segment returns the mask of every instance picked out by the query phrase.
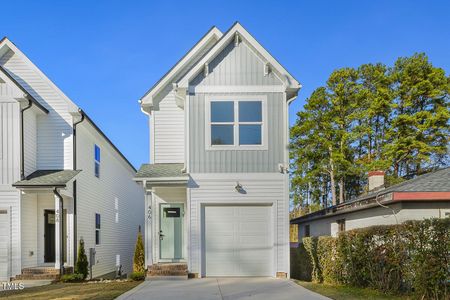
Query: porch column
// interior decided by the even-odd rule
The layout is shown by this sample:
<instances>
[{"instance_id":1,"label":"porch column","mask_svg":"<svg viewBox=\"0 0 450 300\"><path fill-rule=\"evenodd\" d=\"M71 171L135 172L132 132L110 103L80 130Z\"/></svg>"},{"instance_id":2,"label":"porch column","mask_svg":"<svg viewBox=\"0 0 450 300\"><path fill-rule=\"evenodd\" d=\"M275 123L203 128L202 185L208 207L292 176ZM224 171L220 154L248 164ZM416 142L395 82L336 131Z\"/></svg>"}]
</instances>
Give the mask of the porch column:
<instances>
[{"instance_id":1,"label":"porch column","mask_svg":"<svg viewBox=\"0 0 450 300\"><path fill-rule=\"evenodd\" d=\"M62 256L61 251L61 242L62 244L61 237L62 224L61 222L62 210L61 203L59 198L55 193L54 197L55 205L55 269L60 269Z\"/></svg>"},{"instance_id":2,"label":"porch column","mask_svg":"<svg viewBox=\"0 0 450 300\"><path fill-rule=\"evenodd\" d=\"M146 267L152 265L152 208L152 192L151 190L147 190L145 196L145 209L146 207L145 216L145 261Z\"/></svg>"}]
</instances>

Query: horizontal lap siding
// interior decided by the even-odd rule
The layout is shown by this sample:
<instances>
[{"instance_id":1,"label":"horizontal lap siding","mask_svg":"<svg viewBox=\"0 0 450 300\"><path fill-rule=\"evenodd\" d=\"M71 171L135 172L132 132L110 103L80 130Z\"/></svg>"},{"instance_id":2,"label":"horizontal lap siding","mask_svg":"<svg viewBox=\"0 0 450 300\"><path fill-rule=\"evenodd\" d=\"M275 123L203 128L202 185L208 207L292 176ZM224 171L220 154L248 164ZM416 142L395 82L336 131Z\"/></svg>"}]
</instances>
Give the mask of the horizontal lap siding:
<instances>
[{"instance_id":1,"label":"horizontal lap siding","mask_svg":"<svg viewBox=\"0 0 450 300\"><path fill-rule=\"evenodd\" d=\"M286 220L288 205L287 195L285 195L285 175L281 174L253 173L251 174L228 174L222 178L220 174L191 174L192 178L189 191L190 195L190 227L191 225L190 252L189 258L191 265L191 272L196 273L201 273L200 265L202 257L201 242L202 237L201 226L201 205L214 203L240 205L241 204L253 204L272 203L272 208L274 225L275 263L276 271L284 272L288 272L288 258L286 255L288 247L288 224ZM235 191L235 187L237 180L242 185L246 193L242 194Z\"/></svg>"},{"instance_id":2,"label":"horizontal lap siding","mask_svg":"<svg viewBox=\"0 0 450 300\"><path fill-rule=\"evenodd\" d=\"M38 251L37 246L38 232L37 230L38 226L38 222L37 220L38 216L42 218L44 217L42 215L38 215L37 206L37 194L27 194L22 196L21 207L21 233L22 231L21 240L22 264L22 268L32 267L37 266L38 260Z\"/></svg>"},{"instance_id":3,"label":"horizontal lap siding","mask_svg":"<svg viewBox=\"0 0 450 300\"><path fill-rule=\"evenodd\" d=\"M68 111L68 103L54 88L44 81L42 77L37 72L27 65L25 61L10 50L0 59L0 63L36 100L50 111L48 115L38 115L37 120L37 169L68 169L72 168L72 117Z\"/></svg>"},{"instance_id":4,"label":"horizontal lap siding","mask_svg":"<svg viewBox=\"0 0 450 300\"><path fill-rule=\"evenodd\" d=\"M37 163L36 159L37 153L37 118L36 113L31 110L24 111L24 158L25 176L26 176L36 171L37 167Z\"/></svg>"},{"instance_id":5,"label":"horizontal lap siding","mask_svg":"<svg viewBox=\"0 0 450 300\"><path fill-rule=\"evenodd\" d=\"M283 111L283 93L258 93L208 94L198 93L194 95L190 95L190 153L190 172L195 173L229 173L262 172L277 172L279 169L279 164L284 162L284 152L287 146L284 142L283 130L285 117ZM205 135L205 96L210 95L233 96L240 95L262 95L267 96L267 108L268 146L268 150L205 150L205 144L206 140Z\"/></svg>"},{"instance_id":6,"label":"horizontal lap siding","mask_svg":"<svg viewBox=\"0 0 450 300\"><path fill-rule=\"evenodd\" d=\"M170 91L159 104L159 110L155 110L152 114L154 119L154 140L155 158L154 163L184 163L184 137L185 133L184 128L184 110L180 108L176 105L174 93Z\"/></svg>"},{"instance_id":7,"label":"horizontal lap siding","mask_svg":"<svg viewBox=\"0 0 450 300\"><path fill-rule=\"evenodd\" d=\"M79 141L77 145L77 167L83 171L77 176L78 198L77 206L78 230L78 238L84 238L86 251L92 247L96 248L98 262L93 268L93 276L100 276L116 270L116 255L120 255L120 261L123 266L123 272L130 274L135 244L139 225L143 229L144 217L144 196L142 188L132 180L134 172L112 148L88 123L84 122L77 127L77 137ZM98 145L101 150L100 178L94 177L94 144ZM95 213L101 213L101 244L96 247L95 243ZM118 223L116 223L116 213L118 213ZM117 198L118 209L115 208Z\"/></svg>"}]
</instances>

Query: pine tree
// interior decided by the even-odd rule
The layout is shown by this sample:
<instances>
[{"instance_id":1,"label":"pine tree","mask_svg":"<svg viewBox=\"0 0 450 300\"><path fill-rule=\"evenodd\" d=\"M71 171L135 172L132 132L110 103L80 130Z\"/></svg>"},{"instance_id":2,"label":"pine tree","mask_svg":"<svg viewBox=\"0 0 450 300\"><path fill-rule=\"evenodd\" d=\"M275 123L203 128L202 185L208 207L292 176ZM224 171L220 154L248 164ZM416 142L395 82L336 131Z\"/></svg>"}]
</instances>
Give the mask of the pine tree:
<instances>
[{"instance_id":1,"label":"pine tree","mask_svg":"<svg viewBox=\"0 0 450 300\"><path fill-rule=\"evenodd\" d=\"M144 273L145 271L145 258L143 241L141 233L140 228L139 229L135 246L134 258L133 259L133 272L138 273Z\"/></svg>"},{"instance_id":2,"label":"pine tree","mask_svg":"<svg viewBox=\"0 0 450 300\"><path fill-rule=\"evenodd\" d=\"M75 273L83 275L83 279L87 278L88 272L88 262L87 257L85 251L84 240L80 239L79 243L77 259L75 267Z\"/></svg>"}]
</instances>

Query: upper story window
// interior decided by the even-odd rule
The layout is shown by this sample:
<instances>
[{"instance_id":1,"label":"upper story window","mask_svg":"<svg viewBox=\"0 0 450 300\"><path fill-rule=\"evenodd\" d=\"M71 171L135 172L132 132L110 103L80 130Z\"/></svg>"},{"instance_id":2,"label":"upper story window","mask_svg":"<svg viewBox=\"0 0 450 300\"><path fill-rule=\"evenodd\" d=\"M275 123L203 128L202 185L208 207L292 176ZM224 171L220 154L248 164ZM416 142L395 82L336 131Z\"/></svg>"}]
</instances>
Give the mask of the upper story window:
<instances>
[{"instance_id":1,"label":"upper story window","mask_svg":"<svg viewBox=\"0 0 450 300\"><path fill-rule=\"evenodd\" d=\"M94 145L94 164L95 164L94 168L95 176L99 178L100 176L100 147L96 145Z\"/></svg>"},{"instance_id":2,"label":"upper story window","mask_svg":"<svg viewBox=\"0 0 450 300\"><path fill-rule=\"evenodd\" d=\"M206 100L206 149L211 150L219 149L222 150L227 149L256 150L267 149L266 126L265 107L267 99L263 96L256 96L254 97L238 97L234 98L226 97L212 97Z\"/></svg>"}]
</instances>

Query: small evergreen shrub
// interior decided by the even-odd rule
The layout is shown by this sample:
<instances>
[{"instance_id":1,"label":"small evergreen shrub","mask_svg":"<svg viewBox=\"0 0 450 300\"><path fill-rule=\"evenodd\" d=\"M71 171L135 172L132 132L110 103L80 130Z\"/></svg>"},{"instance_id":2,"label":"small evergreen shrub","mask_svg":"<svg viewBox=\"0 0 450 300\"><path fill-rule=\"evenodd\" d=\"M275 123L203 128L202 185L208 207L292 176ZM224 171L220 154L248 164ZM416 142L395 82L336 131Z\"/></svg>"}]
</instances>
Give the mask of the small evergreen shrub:
<instances>
[{"instance_id":1,"label":"small evergreen shrub","mask_svg":"<svg viewBox=\"0 0 450 300\"><path fill-rule=\"evenodd\" d=\"M139 229L135 246L135 249L133 261L133 272L136 273L145 273L145 257L143 241L142 236L140 230L140 226Z\"/></svg>"},{"instance_id":2,"label":"small evergreen shrub","mask_svg":"<svg viewBox=\"0 0 450 300\"><path fill-rule=\"evenodd\" d=\"M80 274L82 275L84 280L88 275L88 260L85 251L84 240L80 239L79 243L77 259L75 266L75 273Z\"/></svg>"},{"instance_id":3,"label":"small evergreen shrub","mask_svg":"<svg viewBox=\"0 0 450 300\"><path fill-rule=\"evenodd\" d=\"M145 276L146 276L145 272L132 272L130 275L130 279L134 281L141 281L145 280Z\"/></svg>"}]
</instances>

